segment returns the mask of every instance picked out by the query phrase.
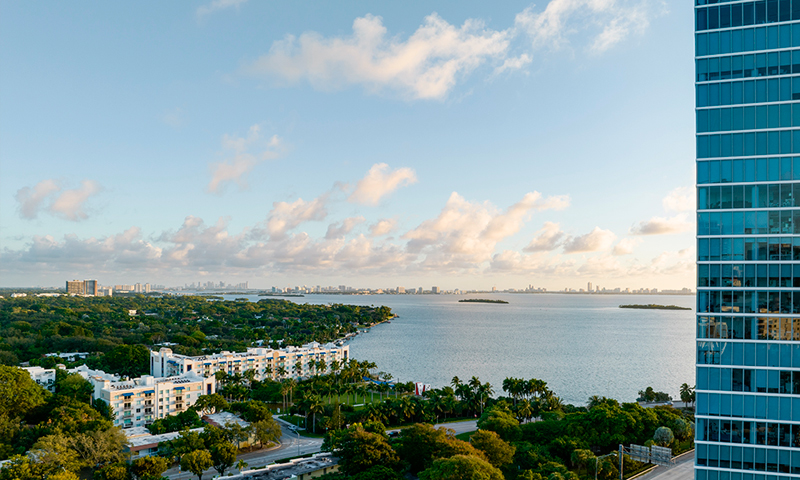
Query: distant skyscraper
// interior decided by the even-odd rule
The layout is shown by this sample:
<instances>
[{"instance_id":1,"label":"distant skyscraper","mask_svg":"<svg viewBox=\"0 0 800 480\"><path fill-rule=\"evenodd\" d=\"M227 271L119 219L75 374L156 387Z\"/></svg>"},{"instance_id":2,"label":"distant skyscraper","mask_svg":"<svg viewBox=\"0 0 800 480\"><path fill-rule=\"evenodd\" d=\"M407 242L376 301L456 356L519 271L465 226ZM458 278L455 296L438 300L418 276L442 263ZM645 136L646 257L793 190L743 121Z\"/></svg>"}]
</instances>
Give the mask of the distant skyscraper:
<instances>
[{"instance_id":1,"label":"distant skyscraper","mask_svg":"<svg viewBox=\"0 0 800 480\"><path fill-rule=\"evenodd\" d=\"M70 295L84 295L84 282L79 280L74 280L72 281L66 281L66 293Z\"/></svg>"},{"instance_id":2,"label":"distant skyscraper","mask_svg":"<svg viewBox=\"0 0 800 480\"><path fill-rule=\"evenodd\" d=\"M587 286L587 290L588 292L592 292L593 291L592 288L593 287L592 282L588 282Z\"/></svg>"},{"instance_id":3,"label":"distant skyscraper","mask_svg":"<svg viewBox=\"0 0 800 480\"><path fill-rule=\"evenodd\" d=\"M75 280L71 281L66 281L66 291L68 295L91 295L96 296L98 292L98 285L96 280Z\"/></svg>"},{"instance_id":4,"label":"distant skyscraper","mask_svg":"<svg viewBox=\"0 0 800 480\"><path fill-rule=\"evenodd\" d=\"M438 286L434 286L431 288L431 292L434 294L439 294L440 292L439 288Z\"/></svg>"},{"instance_id":5,"label":"distant skyscraper","mask_svg":"<svg viewBox=\"0 0 800 480\"><path fill-rule=\"evenodd\" d=\"M695 0L696 115L698 232L696 427L695 480L778 480L800 476L800 314L800 236L800 130L800 48L800 1L778 0L757 1Z\"/></svg>"}]
</instances>

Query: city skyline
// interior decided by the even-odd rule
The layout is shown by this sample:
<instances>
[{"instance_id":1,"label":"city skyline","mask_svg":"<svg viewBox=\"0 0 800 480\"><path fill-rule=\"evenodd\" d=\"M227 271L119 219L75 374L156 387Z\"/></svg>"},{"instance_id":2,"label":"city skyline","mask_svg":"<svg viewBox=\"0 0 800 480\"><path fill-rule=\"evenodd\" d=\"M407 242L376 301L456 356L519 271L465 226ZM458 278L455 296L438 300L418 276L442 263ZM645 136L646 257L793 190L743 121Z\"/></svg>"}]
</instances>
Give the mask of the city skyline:
<instances>
[{"instance_id":1,"label":"city skyline","mask_svg":"<svg viewBox=\"0 0 800 480\"><path fill-rule=\"evenodd\" d=\"M509 2L499 5L412 2L401 5L328 4L284 5L242 1L158 5L145 11L125 5L99 5L84 11L65 6L8 5L0 23L0 51L7 73L0 81L4 109L0 115L0 287L51 284L50 278L107 278L110 285L126 278L158 278L160 283L179 284L224 276L234 283L250 281L253 286L295 283L372 285L389 276L398 284L509 288L532 282L552 290L604 277L607 284L677 290L693 283L695 269L691 91L681 79L692 75L689 13L663 3L640 0L607 2L553 0L549 3Z\"/></svg>"}]
</instances>

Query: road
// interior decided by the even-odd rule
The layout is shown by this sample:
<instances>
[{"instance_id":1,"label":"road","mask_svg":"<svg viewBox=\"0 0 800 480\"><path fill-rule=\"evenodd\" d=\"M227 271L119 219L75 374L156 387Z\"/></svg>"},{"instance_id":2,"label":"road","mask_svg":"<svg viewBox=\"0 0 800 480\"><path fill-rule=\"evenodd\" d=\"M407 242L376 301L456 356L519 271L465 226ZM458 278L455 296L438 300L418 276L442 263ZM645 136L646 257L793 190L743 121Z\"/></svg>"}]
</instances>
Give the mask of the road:
<instances>
[{"instance_id":1,"label":"road","mask_svg":"<svg viewBox=\"0 0 800 480\"><path fill-rule=\"evenodd\" d=\"M693 480L694 476L694 451L682 456L676 460L676 464L668 468L662 466L658 466L649 472L636 478L635 480Z\"/></svg>"},{"instance_id":2,"label":"road","mask_svg":"<svg viewBox=\"0 0 800 480\"><path fill-rule=\"evenodd\" d=\"M247 469L260 468L280 459L319 452L323 439L303 437L290 428L290 424L276 418L282 429L281 444L277 447L239 454L236 461L243 460L248 463ZM187 472L181 472L176 466L163 474L173 480L186 480L196 478L194 474ZM203 477L217 475L217 470L208 469ZM225 473L238 473L238 469L232 468Z\"/></svg>"},{"instance_id":3,"label":"road","mask_svg":"<svg viewBox=\"0 0 800 480\"><path fill-rule=\"evenodd\" d=\"M285 458L320 452L322 438L313 438L303 437L293 430L291 425L275 416L282 429L281 445L277 447L240 454L236 460L243 460L248 463L248 469L263 467L277 460ZM453 422L438 424L434 427L444 427L452 429L458 434L477 430L477 420L461 422ZM176 466L163 474L172 480L187 480L197 478L193 473L180 471ZM216 470L210 469L205 472L204 477L216 475ZM238 473L238 469L232 468L225 473Z\"/></svg>"}]
</instances>

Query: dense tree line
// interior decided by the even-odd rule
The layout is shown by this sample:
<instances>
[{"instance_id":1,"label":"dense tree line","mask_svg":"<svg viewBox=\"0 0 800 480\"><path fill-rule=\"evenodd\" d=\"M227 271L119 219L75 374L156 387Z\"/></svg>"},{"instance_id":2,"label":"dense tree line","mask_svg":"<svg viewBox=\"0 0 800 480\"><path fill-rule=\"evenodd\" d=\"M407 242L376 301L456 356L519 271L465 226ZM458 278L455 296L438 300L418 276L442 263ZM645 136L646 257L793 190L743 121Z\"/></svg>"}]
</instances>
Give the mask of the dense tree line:
<instances>
[{"instance_id":1,"label":"dense tree line","mask_svg":"<svg viewBox=\"0 0 800 480\"><path fill-rule=\"evenodd\" d=\"M596 467L599 479L612 480L619 477L617 445L639 444L669 446L677 453L692 448L693 429L690 416L670 406L644 408L637 403L621 403L604 397L591 397L586 408L563 404L540 380L505 379L503 386L509 396L491 398L492 387L474 378L467 383L455 378L452 386L433 390L424 397L402 397L398 400L389 399L381 405L370 405L361 412L354 412L348 419L362 421L344 429L330 429L322 447L340 456L342 472L324 477L330 480L399 479L410 473L422 479L446 479L475 478L521 480L574 480L594 477ZM429 423L444 419L438 415L451 408L453 415L476 414L481 407L478 429L466 443L444 429L435 430ZM385 434L384 422L391 424L408 420L424 422L402 430L396 439ZM645 467L625 456L623 464L626 476ZM477 399L482 391L490 394L484 403ZM393 417L386 414L393 408L397 409Z\"/></svg>"},{"instance_id":2,"label":"dense tree line","mask_svg":"<svg viewBox=\"0 0 800 480\"><path fill-rule=\"evenodd\" d=\"M389 307L296 304L285 300L265 299L256 302L223 300L197 296L168 296L137 295L121 297L30 297L14 298L0 297L0 364L15 365L26 361L50 368L63 360L55 358L43 358L43 354L57 352L88 352L93 355L87 362L90 366L126 376L146 374L148 370L148 347L165 342L174 343L173 350L181 354L196 355L223 351L242 351L259 341L278 346L299 345L313 341L328 342L392 316Z\"/></svg>"}]
</instances>

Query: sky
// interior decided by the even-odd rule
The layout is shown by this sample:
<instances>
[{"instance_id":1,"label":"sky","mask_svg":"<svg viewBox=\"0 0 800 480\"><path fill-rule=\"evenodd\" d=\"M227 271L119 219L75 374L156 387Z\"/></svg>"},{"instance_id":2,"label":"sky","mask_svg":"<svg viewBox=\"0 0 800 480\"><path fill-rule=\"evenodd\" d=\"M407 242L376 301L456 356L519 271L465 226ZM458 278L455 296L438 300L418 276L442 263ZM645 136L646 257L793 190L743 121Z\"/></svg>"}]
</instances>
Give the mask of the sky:
<instances>
[{"instance_id":1,"label":"sky","mask_svg":"<svg viewBox=\"0 0 800 480\"><path fill-rule=\"evenodd\" d=\"M531 3L525 1L285 2L247 0L207 0L199 2L0 2L0 286L62 286L67 279L97 279L101 285L144 283L179 285L196 282L248 282L251 287L346 284L359 287L471 289L539 287L554 289L587 287L680 288L695 285L693 34L691 5L651 0L554 0Z\"/></svg>"}]
</instances>

